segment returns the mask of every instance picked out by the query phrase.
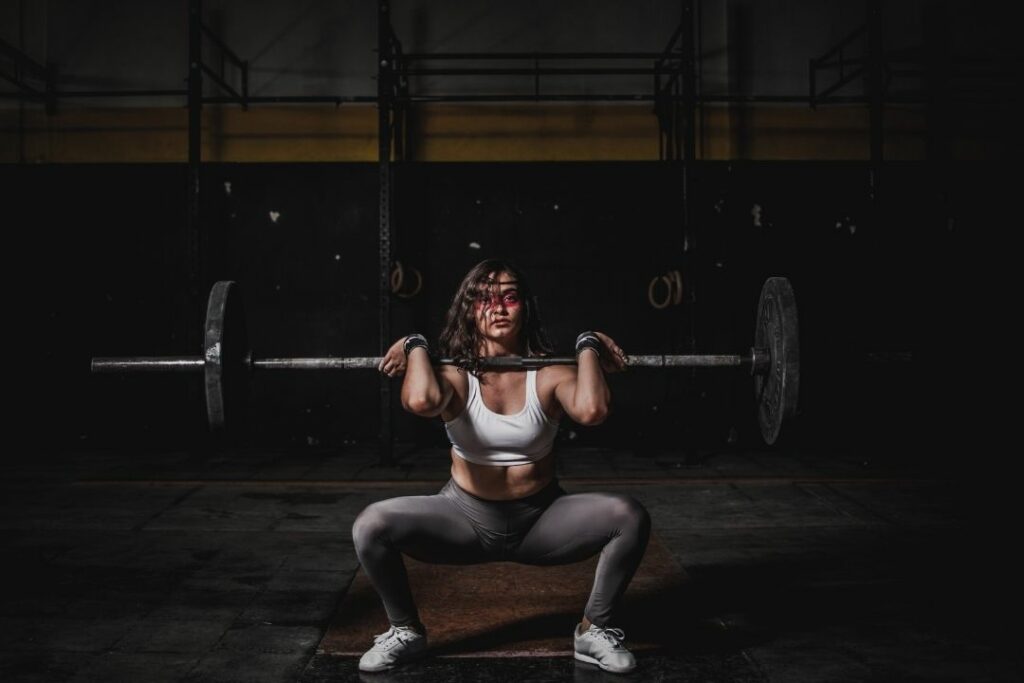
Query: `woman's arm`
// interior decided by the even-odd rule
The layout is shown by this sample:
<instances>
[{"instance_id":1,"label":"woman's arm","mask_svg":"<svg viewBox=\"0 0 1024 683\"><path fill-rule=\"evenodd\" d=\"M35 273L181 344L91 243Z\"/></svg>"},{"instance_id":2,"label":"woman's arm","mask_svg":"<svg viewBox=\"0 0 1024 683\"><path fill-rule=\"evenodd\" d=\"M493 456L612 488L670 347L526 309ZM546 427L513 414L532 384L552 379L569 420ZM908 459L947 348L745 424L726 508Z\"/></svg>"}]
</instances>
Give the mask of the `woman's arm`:
<instances>
[{"instance_id":1,"label":"woman's arm","mask_svg":"<svg viewBox=\"0 0 1024 683\"><path fill-rule=\"evenodd\" d=\"M378 365L378 369L388 377L404 376L401 392L401 402L404 409L415 414L427 417L432 417L440 414L446 406L453 392L452 384L444 375L445 366L435 372L425 347L416 347L411 349L409 355L405 355L405 345L408 337L401 337L390 347Z\"/></svg>"},{"instance_id":2,"label":"woman's arm","mask_svg":"<svg viewBox=\"0 0 1024 683\"><path fill-rule=\"evenodd\" d=\"M402 405L408 412L425 417L434 417L441 414L451 398L453 391L452 385L445 376L445 366L435 370L431 363L426 349L422 347L413 348L407 358L408 366L401 392Z\"/></svg>"},{"instance_id":3,"label":"woman's arm","mask_svg":"<svg viewBox=\"0 0 1024 683\"><path fill-rule=\"evenodd\" d=\"M605 372L615 372L625 368L625 354L610 337L598 332L594 332L608 352L609 358L601 358L596 349L585 349L579 354L576 369L567 368L561 380L555 386L556 397L570 418L583 425L594 425L602 423L607 417L611 408L611 393L604 376Z\"/></svg>"}]
</instances>

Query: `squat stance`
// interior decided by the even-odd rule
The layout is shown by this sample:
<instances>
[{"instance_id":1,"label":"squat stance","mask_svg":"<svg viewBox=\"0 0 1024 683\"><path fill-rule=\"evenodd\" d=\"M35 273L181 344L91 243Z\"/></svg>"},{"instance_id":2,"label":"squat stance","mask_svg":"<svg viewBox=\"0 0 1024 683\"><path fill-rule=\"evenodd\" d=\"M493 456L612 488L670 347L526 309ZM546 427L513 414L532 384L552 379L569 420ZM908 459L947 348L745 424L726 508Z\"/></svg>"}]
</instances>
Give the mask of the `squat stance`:
<instances>
[{"instance_id":1,"label":"squat stance","mask_svg":"<svg viewBox=\"0 0 1024 683\"><path fill-rule=\"evenodd\" d=\"M649 538L650 518L643 506L630 496L608 493L567 494L557 482L552 447L563 414L583 425L600 424L609 412L611 395L603 374L625 368L625 355L610 337L599 332L585 332L576 340L577 366L554 365L535 370L480 370L474 359L504 355L539 356L553 351L543 331L529 287L520 271L507 261L487 260L476 265L463 280L450 307L440 341L441 354L460 360L460 366L432 367L423 335L411 335L395 342L378 367L387 376L405 375L401 394L403 407L417 415L442 418L452 445L451 478L436 495L399 497L375 502L359 513L352 530L356 551L365 572L382 599L391 626L360 659L360 670L380 672L423 654L427 640L410 588L402 554L430 563L466 565L504 560L534 565L555 565L576 562L600 553L591 593L574 636L575 657L616 673L635 668L635 657L622 645L623 631L612 627L615 608L641 561Z\"/></svg>"}]
</instances>

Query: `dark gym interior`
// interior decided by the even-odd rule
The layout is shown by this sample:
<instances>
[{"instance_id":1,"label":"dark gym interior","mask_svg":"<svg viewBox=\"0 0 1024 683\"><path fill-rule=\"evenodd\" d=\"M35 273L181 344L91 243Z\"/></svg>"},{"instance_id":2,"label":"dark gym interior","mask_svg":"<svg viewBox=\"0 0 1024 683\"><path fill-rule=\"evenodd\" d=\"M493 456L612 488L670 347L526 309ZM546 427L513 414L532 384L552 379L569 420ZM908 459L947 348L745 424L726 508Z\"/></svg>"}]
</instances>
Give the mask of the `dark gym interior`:
<instances>
[{"instance_id":1,"label":"dark gym interior","mask_svg":"<svg viewBox=\"0 0 1024 683\"><path fill-rule=\"evenodd\" d=\"M1015 421L990 406L1006 355L993 329L1010 317L1006 237L1014 225L1021 58L1008 5L958 1L671 0L526 3L382 0L95 2L13 0L0 4L0 180L6 199L10 319L9 445L1 459L0 536L6 564L0 597L0 681L644 680L651 681L1021 681L1012 450L991 440ZM640 571L622 598L621 624L638 666L621 675L573 659L572 630L586 601L593 565L523 569L510 563L435 569L410 561L412 587L439 637L425 657L377 674L357 670L359 655L389 623L353 548L352 523L375 500L436 493L452 475L451 443L441 419L412 415L399 400L402 381L371 369L271 371L225 359L226 424L211 425L208 295L216 282L234 281L251 359L381 357L397 339L419 331L433 348L466 271L488 257L512 260L530 277L542 321L558 355L571 356L579 332L599 329L632 355L752 354L763 282L786 277L796 300L799 388L775 440L764 437L759 369L751 367L634 367L607 376L613 410L599 425L562 418L552 450L558 480L568 492L611 491L632 495L651 513L651 541ZM192 372L98 372L94 358L189 357ZM444 620L460 624L444 641Z\"/></svg>"}]
</instances>

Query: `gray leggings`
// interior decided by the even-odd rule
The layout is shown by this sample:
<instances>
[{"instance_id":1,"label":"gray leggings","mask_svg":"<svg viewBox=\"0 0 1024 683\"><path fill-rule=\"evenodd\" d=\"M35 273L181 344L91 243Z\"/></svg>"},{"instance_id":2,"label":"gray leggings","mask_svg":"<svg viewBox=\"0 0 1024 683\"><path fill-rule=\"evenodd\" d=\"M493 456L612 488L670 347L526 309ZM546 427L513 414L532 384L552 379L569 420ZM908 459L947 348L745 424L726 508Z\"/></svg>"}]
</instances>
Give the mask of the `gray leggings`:
<instances>
[{"instance_id":1,"label":"gray leggings","mask_svg":"<svg viewBox=\"0 0 1024 683\"><path fill-rule=\"evenodd\" d=\"M646 509L631 496L613 493L590 493L566 494L556 479L540 491L528 497L509 501L484 500L464 490L450 479L438 494L385 499L368 505L356 518L352 530L355 549L364 571L381 597L390 623L400 627L420 622L401 553L427 563L461 565L506 561L535 565L556 565L578 562L601 552L584 616L602 628L610 623L613 610L639 565L646 548L650 531L650 518Z\"/></svg>"}]
</instances>

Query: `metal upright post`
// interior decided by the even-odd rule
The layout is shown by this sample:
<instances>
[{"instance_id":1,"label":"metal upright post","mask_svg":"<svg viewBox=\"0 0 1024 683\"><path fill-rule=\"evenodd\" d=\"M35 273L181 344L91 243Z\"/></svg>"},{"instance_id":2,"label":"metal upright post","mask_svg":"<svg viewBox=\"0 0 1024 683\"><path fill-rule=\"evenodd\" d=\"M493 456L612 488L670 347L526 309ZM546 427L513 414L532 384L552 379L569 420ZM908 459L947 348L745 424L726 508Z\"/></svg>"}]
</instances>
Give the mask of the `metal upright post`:
<instances>
[{"instance_id":1,"label":"metal upright post","mask_svg":"<svg viewBox=\"0 0 1024 683\"><path fill-rule=\"evenodd\" d=\"M185 262L187 283L186 308L186 343L189 348L198 348L202 342L198 335L203 325L193 323L192 319L201 306L201 294L203 273L201 244L200 193L201 140L203 80L202 75L202 0L189 0L189 28L188 118L187 207L185 241Z\"/></svg>"},{"instance_id":2,"label":"metal upright post","mask_svg":"<svg viewBox=\"0 0 1024 683\"><path fill-rule=\"evenodd\" d=\"M392 134L391 117L393 109L391 93L394 66L391 47L390 9L388 0L378 0L378 85L379 203L379 347L382 356L391 343L390 309L391 297L390 281L391 259L391 146ZM393 442L390 379L382 376L380 384L380 464L386 466L393 464Z\"/></svg>"},{"instance_id":3,"label":"metal upright post","mask_svg":"<svg viewBox=\"0 0 1024 683\"><path fill-rule=\"evenodd\" d=\"M695 9L694 0L683 0L681 42L682 74L682 100L684 109L683 148L682 152L683 170L683 183L682 190L683 210L682 214L684 243L684 253L693 249L696 243L692 222L692 212L690 206L693 168L696 158L696 121L697 101L695 63ZM691 353L695 347L695 337L693 325L693 315L691 310L690 318L691 324L687 346Z\"/></svg>"},{"instance_id":4,"label":"metal upright post","mask_svg":"<svg viewBox=\"0 0 1024 683\"><path fill-rule=\"evenodd\" d=\"M948 22L948 10L945 2L940 0L926 3L923 12L927 115L927 159L935 166L944 167L951 157L950 122L948 82L952 66L950 51L950 34Z\"/></svg>"},{"instance_id":5,"label":"metal upright post","mask_svg":"<svg viewBox=\"0 0 1024 683\"><path fill-rule=\"evenodd\" d=\"M188 115L188 146L185 235L183 240L186 292L180 304L183 308L176 328L181 331L187 348L202 349L203 343L204 271L200 201L201 136L203 93L202 58L202 0L188 0L188 54L189 62L187 95ZM188 405L196 405L203 388L197 383L188 383L185 389ZM212 441L201 441L198 447L204 450L215 445Z\"/></svg>"},{"instance_id":6,"label":"metal upright post","mask_svg":"<svg viewBox=\"0 0 1024 683\"><path fill-rule=\"evenodd\" d=\"M249 94L249 60L242 61L241 72L241 82L242 106L243 110L248 110Z\"/></svg>"},{"instance_id":7,"label":"metal upright post","mask_svg":"<svg viewBox=\"0 0 1024 683\"><path fill-rule=\"evenodd\" d=\"M869 108L870 148L870 198L873 207L876 203L880 184L880 174L884 156L883 151L884 141L883 122L884 110L884 56L882 36L882 7L881 0L866 0L867 56L867 68L865 75Z\"/></svg>"},{"instance_id":8,"label":"metal upright post","mask_svg":"<svg viewBox=\"0 0 1024 683\"><path fill-rule=\"evenodd\" d=\"M682 69L681 87L684 119L682 161L683 180L682 187L683 213L682 211L684 249L683 260L687 271L688 289L693 290L695 279L692 268L686 267L695 262L689 254L696 242L693 232L692 213L690 209L692 177L695 154L696 129L695 123L697 100L696 96L695 59L695 11L694 0L683 0L682 7L681 53ZM688 295L686 303L688 329L685 334L685 347L689 353L694 353L696 346L696 303L694 297ZM696 456L691 430L687 427L684 431L684 461L688 464L694 464ZM695 415L695 382L687 381L684 397L684 406L688 415ZM691 380L695 377L695 370L690 369Z\"/></svg>"},{"instance_id":9,"label":"metal upright post","mask_svg":"<svg viewBox=\"0 0 1024 683\"><path fill-rule=\"evenodd\" d=\"M682 78L685 125L684 160L688 167L695 159L696 137L696 117L697 105L696 82L695 27L695 13L694 0L683 0L683 26L681 47L683 51L683 69Z\"/></svg>"}]
</instances>

